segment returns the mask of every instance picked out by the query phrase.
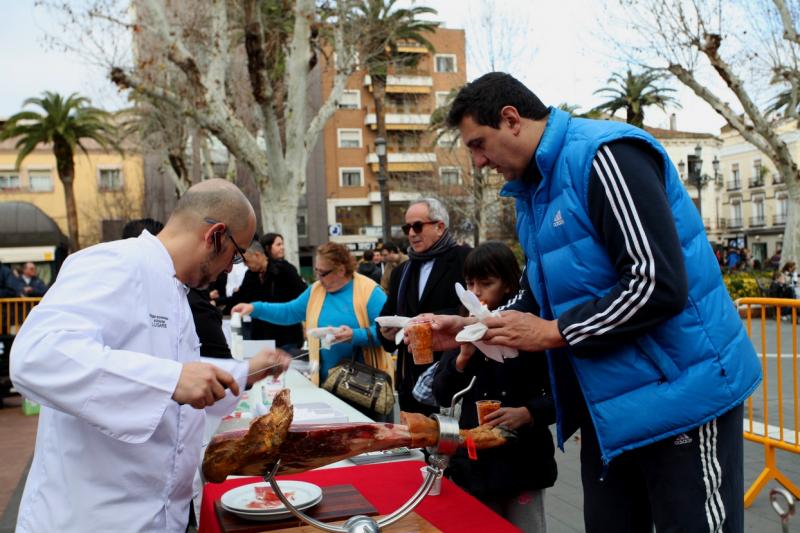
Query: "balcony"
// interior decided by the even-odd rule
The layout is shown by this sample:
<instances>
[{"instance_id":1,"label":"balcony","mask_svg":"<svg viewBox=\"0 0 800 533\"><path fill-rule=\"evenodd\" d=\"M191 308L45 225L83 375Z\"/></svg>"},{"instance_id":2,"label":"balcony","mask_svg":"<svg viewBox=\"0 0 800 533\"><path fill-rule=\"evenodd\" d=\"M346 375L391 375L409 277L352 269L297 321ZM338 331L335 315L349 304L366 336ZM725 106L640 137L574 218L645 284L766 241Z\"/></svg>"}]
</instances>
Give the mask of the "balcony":
<instances>
[{"instance_id":1,"label":"balcony","mask_svg":"<svg viewBox=\"0 0 800 533\"><path fill-rule=\"evenodd\" d=\"M754 188L763 187L764 185L764 181L763 177L759 176L754 176L756 177L751 177L749 180L749 186L750 188Z\"/></svg>"},{"instance_id":2,"label":"balcony","mask_svg":"<svg viewBox=\"0 0 800 533\"><path fill-rule=\"evenodd\" d=\"M727 187L726 187L728 191L732 191L741 189L741 184L740 180L736 179L737 180L731 180L727 182Z\"/></svg>"},{"instance_id":3,"label":"balcony","mask_svg":"<svg viewBox=\"0 0 800 533\"><path fill-rule=\"evenodd\" d=\"M742 219L740 218L729 218L731 219L727 219L727 228L731 229L735 229L742 228L743 224Z\"/></svg>"},{"instance_id":4,"label":"balcony","mask_svg":"<svg viewBox=\"0 0 800 533\"><path fill-rule=\"evenodd\" d=\"M776 226L782 226L786 225L787 219L787 215L785 214L775 214L777 215L773 215L773 225Z\"/></svg>"},{"instance_id":5,"label":"balcony","mask_svg":"<svg viewBox=\"0 0 800 533\"><path fill-rule=\"evenodd\" d=\"M780 174L779 173L775 173L772 177L772 184L775 185L783 184L785 182L784 177Z\"/></svg>"},{"instance_id":6,"label":"balcony","mask_svg":"<svg viewBox=\"0 0 800 533\"><path fill-rule=\"evenodd\" d=\"M411 40L402 40L397 42L397 52L403 53L426 54L430 52L425 46L415 41Z\"/></svg>"},{"instance_id":7,"label":"balcony","mask_svg":"<svg viewBox=\"0 0 800 533\"><path fill-rule=\"evenodd\" d=\"M749 218L749 226L752 227L762 227L766 225L765 219L763 215L759 216L753 216Z\"/></svg>"},{"instance_id":8,"label":"balcony","mask_svg":"<svg viewBox=\"0 0 800 533\"><path fill-rule=\"evenodd\" d=\"M388 172L430 172L434 170L434 166L436 162L436 157L435 153L427 152L415 152L410 149L403 149L403 151L387 153L387 160ZM370 165L373 172L379 172L378 156L373 152L368 154L365 162Z\"/></svg>"},{"instance_id":9,"label":"balcony","mask_svg":"<svg viewBox=\"0 0 800 533\"><path fill-rule=\"evenodd\" d=\"M433 80L431 76L407 75L387 75L386 93L428 93L432 92ZM367 75L364 79L364 85L371 89L372 85L371 76Z\"/></svg>"},{"instance_id":10,"label":"balcony","mask_svg":"<svg viewBox=\"0 0 800 533\"><path fill-rule=\"evenodd\" d=\"M430 125L430 114L407 114L389 113L385 115L386 125L386 129L390 131L413 130L427 130ZM365 124L373 130L377 130L377 121L375 113L367 113L365 120Z\"/></svg>"},{"instance_id":11,"label":"balcony","mask_svg":"<svg viewBox=\"0 0 800 533\"><path fill-rule=\"evenodd\" d=\"M705 229L708 230L711 228L711 219L703 216L702 221Z\"/></svg>"}]
</instances>

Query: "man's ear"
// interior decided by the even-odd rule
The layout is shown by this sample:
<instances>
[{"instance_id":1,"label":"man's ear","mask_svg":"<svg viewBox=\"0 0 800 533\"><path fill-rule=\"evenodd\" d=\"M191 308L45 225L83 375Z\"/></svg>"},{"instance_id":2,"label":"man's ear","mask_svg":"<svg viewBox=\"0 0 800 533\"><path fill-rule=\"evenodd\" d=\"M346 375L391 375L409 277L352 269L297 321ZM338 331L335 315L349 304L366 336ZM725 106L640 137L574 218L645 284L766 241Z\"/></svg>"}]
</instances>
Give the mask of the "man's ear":
<instances>
[{"instance_id":1,"label":"man's ear","mask_svg":"<svg viewBox=\"0 0 800 533\"><path fill-rule=\"evenodd\" d=\"M521 129L521 118L517 109L513 106L507 105L502 108L500 112L501 122L508 126L513 135L518 135Z\"/></svg>"}]
</instances>

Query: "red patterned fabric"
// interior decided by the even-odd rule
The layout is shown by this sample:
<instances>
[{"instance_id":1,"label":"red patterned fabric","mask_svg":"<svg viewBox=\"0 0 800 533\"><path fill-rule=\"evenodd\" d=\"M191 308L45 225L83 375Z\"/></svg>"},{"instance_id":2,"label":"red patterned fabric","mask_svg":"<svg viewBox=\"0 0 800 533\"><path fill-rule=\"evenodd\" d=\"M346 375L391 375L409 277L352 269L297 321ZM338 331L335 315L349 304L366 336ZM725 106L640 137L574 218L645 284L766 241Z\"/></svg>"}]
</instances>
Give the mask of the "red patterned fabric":
<instances>
[{"instance_id":1,"label":"red patterned fabric","mask_svg":"<svg viewBox=\"0 0 800 533\"><path fill-rule=\"evenodd\" d=\"M394 511L413 495L422 483L420 468L424 463L417 461L401 461L388 463L316 470L294 475L279 476L279 479L300 480L323 486L342 484L352 484L375 506L381 515ZM518 529L447 479L442 479L441 495L425 497L414 511L444 532L483 533L490 531L494 533L519 532ZM206 484L204 488L199 533L221 533L214 511L214 503L227 491L238 486L259 481L259 477L231 479L221 484Z\"/></svg>"}]
</instances>

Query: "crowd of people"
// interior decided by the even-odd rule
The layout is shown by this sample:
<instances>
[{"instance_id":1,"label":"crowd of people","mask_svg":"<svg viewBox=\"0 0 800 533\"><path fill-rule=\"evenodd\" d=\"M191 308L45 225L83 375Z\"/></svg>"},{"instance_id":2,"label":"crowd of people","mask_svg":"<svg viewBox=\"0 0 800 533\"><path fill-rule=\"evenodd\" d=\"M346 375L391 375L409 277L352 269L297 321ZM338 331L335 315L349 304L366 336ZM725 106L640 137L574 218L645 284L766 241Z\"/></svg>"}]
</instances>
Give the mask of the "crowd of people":
<instances>
[{"instance_id":1,"label":"crowd of people","mask_svg":"<svg viewBox=\"0 0 800 533\"><path fill-rule=\"evenodd\" d=\"M459 130L477 168L495 168L508 181L500 194L516 199L518 241L526 257L523 270L506 243L488 242L471 249L453 240L448 211L437 198L419 198L408 205L401 230L409 238L406 253L391 241L364 253L359 264L346 246L331 242L316 248L313 284L307 285L285 258L283 236L271 232L256 240L254 209L234 184L212 179L189 188L163 228L138 228L127 239L95 246L68 257L49 294L24 323L13 348L12 377L19 391L43 405L36 450L20 508L17 531L153 530L182 532L190 518L191 483L200 455L203 412L229 412L244 388L268 373L282 373L307 341L309 358L320 363L313 380L322 385L335 366L353 359L392 374L400 410L429 414L439 412L475 376L475 384L461 404L460 426L502 426L516 434L517 441L473 459L458 452L445 475L525 532L545 532L545 491L557 481L552 424L558 447L579 430L585 531L743 531L742 403L761 380L759 362L726 291L699 215L662 146L645 131L620 123L575 118L544 103L508 73L489 73L464 86L454 99L446 122ZM221 329L225 312L250 317L252 339L273 339L282 350L264 350L246 363L232 360ZM379 317L403 317L432 324L433 360L419 365L398 328L376 326ZM492 312L479 345L455 341L456 334L478 320L465 311L454 285L462 284ZM488 358L488 347L497 345L519 354L501 362ZM501 405L481 422L475 401L498 400ZM332 338L310 334L322 327Z\"/></svg>"},{"instance_id":2,"label":"crowd of people","mask_svg":"<svg viewBox=\"0 0 800 533\"><path fill-rule=\"evenodd\" d=\"M38 277L36 264L32 262L26 262L19 269L10 267L0 262L0 298L33 297L41 297L47 292L48 288L47 284Z\"/></svg>"}]
</instances>

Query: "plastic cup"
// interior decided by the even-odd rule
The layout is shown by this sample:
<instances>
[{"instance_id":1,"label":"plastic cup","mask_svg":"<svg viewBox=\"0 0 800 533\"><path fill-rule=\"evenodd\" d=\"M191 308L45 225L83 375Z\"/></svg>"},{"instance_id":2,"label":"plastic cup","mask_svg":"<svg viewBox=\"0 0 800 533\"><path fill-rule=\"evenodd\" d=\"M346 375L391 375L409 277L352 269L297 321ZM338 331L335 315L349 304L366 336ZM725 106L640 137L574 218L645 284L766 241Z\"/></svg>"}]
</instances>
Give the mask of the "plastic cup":
<instances>
[{"instance_id":1,"label":"plastic cup","mask_svg":"<svg viewBox=\"0 0 800 533\"><path fill-rule=\"evenodd\" d=\"M479 425L483 425L485 417L489 414L501 408L501 402L496 400L480 400L476 402L477 413Z\"/></svg>"},{"instance_id":2,"label":"plastic cup","mask_svg":"<svg viewBox=\"0 0 800 533\"><path fill-rule=\"evenodd\" d=\"M437 475L430 490L427 495L434 496L439 495L441 491L441 481L442 475ZM420 470L424 482L428 474L428 466L424 466L420 468Z\"/></svg>"},{"instance_id":3,"label":"plastic cup","mask_svg":"<svg viewBox=\"0 0 800 533\"><path fill-rule=\"evenodd\" d=\"M415 365L421 365L433 363L432 336L432 320L421 320L405 326L409 337L409 343Z\"/></svg>"}]
</instances>

